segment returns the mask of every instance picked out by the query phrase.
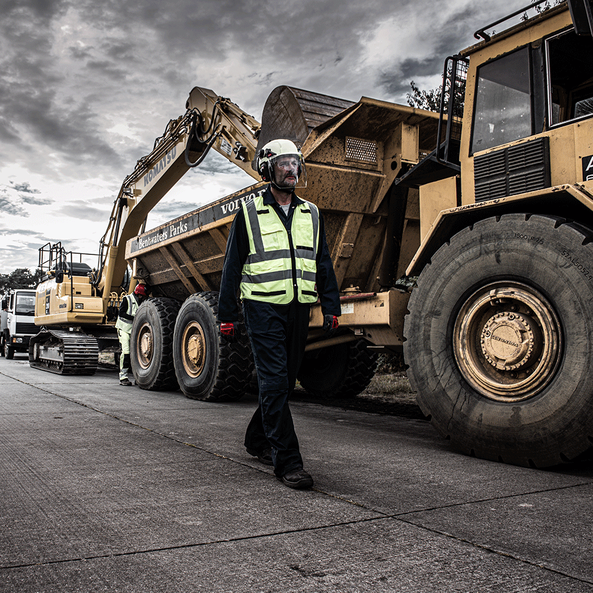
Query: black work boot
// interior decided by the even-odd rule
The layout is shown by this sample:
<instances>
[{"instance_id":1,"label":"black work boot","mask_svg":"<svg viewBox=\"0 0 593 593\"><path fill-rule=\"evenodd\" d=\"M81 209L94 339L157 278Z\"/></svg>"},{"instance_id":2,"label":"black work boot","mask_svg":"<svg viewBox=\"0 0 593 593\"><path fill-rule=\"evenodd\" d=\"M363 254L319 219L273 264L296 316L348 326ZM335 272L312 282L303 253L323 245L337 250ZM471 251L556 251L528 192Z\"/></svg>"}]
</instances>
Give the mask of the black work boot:
<instances>
[{"instance_id":1,"label":"black work boot","mask_svg":"<svg viewBox=\"0 0 593 593\"><path fill-rule=\"evenodd\" d=\"M293 470L288 472L281 477L278 477L285 485L291 488L298 489L305 489L309 488L313 486L313 480L310 474L301 468L302 469Z\"/></svg>"}]
</instances>

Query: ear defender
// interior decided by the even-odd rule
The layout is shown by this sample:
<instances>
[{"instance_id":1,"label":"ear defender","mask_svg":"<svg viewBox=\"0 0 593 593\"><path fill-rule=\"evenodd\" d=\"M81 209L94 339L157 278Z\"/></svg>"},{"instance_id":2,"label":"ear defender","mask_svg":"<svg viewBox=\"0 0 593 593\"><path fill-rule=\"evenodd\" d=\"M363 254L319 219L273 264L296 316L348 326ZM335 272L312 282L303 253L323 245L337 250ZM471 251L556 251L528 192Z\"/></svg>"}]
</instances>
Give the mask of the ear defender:
<instances>
[{"instance_id":1,"label":"ear defender","mask_svg":"<svg viewBox=\"0 0 593 593\"><path fill-rule=\"evenodd\" d=\"M258 171L263 181L267 182L271 181L270 163L269 158L275 154L268 150L266 155L265 148L262 148L259 153L258 158L260 165ZM263 158L267 156L267 160L262 162Z\"/></svg>"}]
</instances>

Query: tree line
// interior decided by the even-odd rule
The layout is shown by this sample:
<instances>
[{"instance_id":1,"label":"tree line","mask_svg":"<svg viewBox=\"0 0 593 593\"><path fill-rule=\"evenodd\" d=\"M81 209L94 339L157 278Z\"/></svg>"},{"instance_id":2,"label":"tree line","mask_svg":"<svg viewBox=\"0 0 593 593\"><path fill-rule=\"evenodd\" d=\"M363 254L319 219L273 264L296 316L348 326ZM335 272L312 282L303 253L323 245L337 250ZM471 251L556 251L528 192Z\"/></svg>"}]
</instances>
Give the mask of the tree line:
<instances>
[{"instance_id":1,"label":"tree line","mask_svg":"<svg viewBox=\"0 0 593 593\"><path fill-rule=\"evenodd\" d=\"M0 294L8 293L11 290L18 289L35 288L40 283L42 273L40 269L36 269L33 273L27 268L18 268L9 274L0 274Z\"/></svg>"}]
</instances>

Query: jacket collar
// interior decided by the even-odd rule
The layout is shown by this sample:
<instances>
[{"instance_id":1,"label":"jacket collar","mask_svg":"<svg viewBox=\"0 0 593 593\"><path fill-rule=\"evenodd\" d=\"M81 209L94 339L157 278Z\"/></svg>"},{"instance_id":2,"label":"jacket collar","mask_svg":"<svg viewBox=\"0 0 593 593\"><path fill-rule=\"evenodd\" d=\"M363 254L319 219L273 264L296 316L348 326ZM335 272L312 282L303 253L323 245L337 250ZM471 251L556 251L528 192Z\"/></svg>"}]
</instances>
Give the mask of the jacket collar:
<instances>
[{"instance_id":1,"label":"jacket collar","mask_svg":"<svg viewBox=\"0 0 593 593\"><path fill-rule=\"evenodd\" d=\"M263 201L264 205L273 205L277 203L272 193L269 185L268 185L263 195ZM305 201L300 198L293 192L292 195L292 199L291 203L294 205L303 204Z\"/></svg>"}]
</instances>

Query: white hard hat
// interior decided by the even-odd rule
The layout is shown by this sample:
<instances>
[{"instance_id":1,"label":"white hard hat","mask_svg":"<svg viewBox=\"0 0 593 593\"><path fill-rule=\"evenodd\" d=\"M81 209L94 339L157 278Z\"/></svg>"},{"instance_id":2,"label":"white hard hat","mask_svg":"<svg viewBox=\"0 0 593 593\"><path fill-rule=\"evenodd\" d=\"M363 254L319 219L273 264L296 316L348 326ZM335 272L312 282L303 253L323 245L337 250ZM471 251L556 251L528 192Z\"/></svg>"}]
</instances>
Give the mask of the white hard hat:
<instances>
[{"instance_id":1,"label":"white hard hat","mask_svg":"<svg viewBox=\"0 0 593 593\"><path fill-rule=\"evenodd\" d=\"M302 153L292 141L284 139L277 139L266 143L260 151L257 158L257 169L264 181L269 181L279 189L287 189L286 186L279 185L275 177L273 165L279 162L280 157L286 157L295 156L297 167L296 173L298 177L297 187L306 187L305 165Z\"/></svg>"}]
</instances>

